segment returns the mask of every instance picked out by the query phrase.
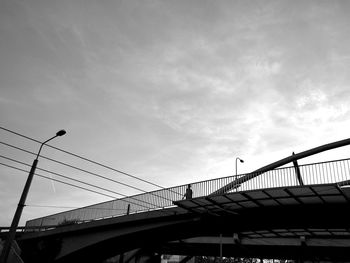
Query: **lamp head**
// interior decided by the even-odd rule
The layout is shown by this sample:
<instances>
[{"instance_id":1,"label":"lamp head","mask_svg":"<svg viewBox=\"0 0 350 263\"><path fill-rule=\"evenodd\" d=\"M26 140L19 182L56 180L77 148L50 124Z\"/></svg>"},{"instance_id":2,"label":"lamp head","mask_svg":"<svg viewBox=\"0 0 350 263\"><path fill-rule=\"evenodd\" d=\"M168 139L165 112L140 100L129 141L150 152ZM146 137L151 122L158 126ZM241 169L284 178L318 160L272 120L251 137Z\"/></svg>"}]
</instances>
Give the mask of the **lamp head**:
<instances>
[{"instance_id":1,"label":"lamp head","mask_svg":"<svg viewBox=\"0 0 350 263\"><path fill-rule=\"evenodd\" d=\"M62 136L66 134L66 131L62 129L63 130L58 131L56 134L56 136Z\"/></svg>"},{"instance_id":2,"label":"lamp head","mask_svg":"<svg viewBox=\"0 0 350 263\"><path fill-rule=\"evenodd\" d=\"M241 163L244 163L244 160L240 159L239 159Z\"/></svg>"}]
</instances>

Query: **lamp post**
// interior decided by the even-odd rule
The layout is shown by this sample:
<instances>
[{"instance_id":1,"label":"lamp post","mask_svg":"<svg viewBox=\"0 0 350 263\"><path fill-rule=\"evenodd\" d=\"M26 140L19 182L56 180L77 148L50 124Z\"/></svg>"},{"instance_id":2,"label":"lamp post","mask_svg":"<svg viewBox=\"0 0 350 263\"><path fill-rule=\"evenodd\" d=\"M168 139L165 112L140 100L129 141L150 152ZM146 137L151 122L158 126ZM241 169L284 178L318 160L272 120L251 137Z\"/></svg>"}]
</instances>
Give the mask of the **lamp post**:
<instances>
[{"instance_id":1,"label":"lamp post","mask_svg":"<svg viewBox=\"0 0 350 263\"><path fill-rule=\"evenodd\" d=\"M238 157L236 157L235 164L235 173L236 171L235 175L236 187L236 192L238 188L237 179L237 174L238 176L237 171L237 163L238 159L241 163L244 163L244 160L243 160Z\"/></svg>"},{"instance_id":2,"label":"lamp post","mask_svg":"<svg viewBox=\"0 0 350 263\"><path fill-rule=\"evenodd\" d=\"M7 263L8 256L13 242L15 238L16 231L25 203L34 174L38 163L38 159L42 148L46 143L59 136L63 136L67 132L65 130L61 130L56 133L56 135L42 143L36 156L36 159L34 160L25 185L20 198L15 214L13 218L11 226L9 231L7 240L5 242L1 256L0 261L0 263Z\"/></svg>"}]
</instances>

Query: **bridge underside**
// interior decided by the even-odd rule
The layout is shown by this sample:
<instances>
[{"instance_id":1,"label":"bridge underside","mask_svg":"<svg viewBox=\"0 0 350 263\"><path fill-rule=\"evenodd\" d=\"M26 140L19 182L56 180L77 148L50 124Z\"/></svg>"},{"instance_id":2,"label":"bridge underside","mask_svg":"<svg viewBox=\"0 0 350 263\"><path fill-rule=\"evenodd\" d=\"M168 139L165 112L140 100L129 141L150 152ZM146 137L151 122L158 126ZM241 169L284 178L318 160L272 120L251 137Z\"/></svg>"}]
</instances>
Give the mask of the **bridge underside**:
<instances>
[{"instance_id":1,"label":"bridge underside","mask_svg":"<svg viewBox=\"0 0 350 263\"><path fill-rule=\"evenodd\" d=\"M349 253L350 245L350 240L342 237L310 237L306 238L302 236L298 237L280 238L252 238L244 237L237 240L233 237L221 236L217 237L207 236L203 237L192 238L179 241L174 241L163 245L157 252L160 254L181 255L202 256L211 256L218 257L221 255L225 257L266 258L289 259L300 259L316 261L350 261Z\"/></svg>"},{"instance_id":2,"label":"bridge underside","mask_svg":"<svg viewBox=\"0 0 350 263\"><path fill-rule=\"evenodd\" d=\"M181 208L169 209L165 212L156 211L122 218L113 218L45 232L38 234L33 233L22 237L21 244L26 256L30 262L49 262L48 255L57 262L98 262L106 258L136 249L141 249L149 253L220 256L220 250L223 256L244 257L302 259L339 261L350 261L350 224L349 207L350 188L340 188L336 185L322 185L259 190L226 194L180 201L175 203ZM49 244L53 244L52 248L60 248L51 252Z\"/></svg>"}]
</instances>

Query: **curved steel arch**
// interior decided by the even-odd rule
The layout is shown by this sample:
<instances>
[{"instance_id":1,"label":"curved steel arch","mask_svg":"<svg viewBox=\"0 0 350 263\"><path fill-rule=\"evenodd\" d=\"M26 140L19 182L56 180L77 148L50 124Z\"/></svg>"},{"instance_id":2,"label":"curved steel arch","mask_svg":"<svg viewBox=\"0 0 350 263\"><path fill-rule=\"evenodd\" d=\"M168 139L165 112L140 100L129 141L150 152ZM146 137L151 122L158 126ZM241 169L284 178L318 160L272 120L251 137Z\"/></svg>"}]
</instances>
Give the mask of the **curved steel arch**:
<instances>
[{"instance_id":1,"label":"curved steel arch","mask_svg":"<svg viewBox=\"0 0 350 263\"><path fill-rule=\"evenodd\" d=\"M232 189L237 188L241 184L254 178L266 172L277 168L291 162L294 162L300 159L322 152L340 147L345 146L350 144L350 138L346 139L327 144L310 149L297 154L294 154L290 156L277 161L258 169L242 177L237 179L214 192L210 195L216 195L225 193Z\"/></svg>"}]
</instances>

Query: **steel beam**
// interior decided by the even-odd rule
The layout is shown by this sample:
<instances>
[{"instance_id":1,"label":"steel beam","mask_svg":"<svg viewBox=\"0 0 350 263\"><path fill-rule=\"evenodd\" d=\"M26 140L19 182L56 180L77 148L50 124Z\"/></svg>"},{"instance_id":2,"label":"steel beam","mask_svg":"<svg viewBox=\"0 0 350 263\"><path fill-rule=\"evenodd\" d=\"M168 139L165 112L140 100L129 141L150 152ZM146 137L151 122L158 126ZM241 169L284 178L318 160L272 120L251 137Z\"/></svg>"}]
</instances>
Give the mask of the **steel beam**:
<instances>
[{"instance_id":1,"label":"steel beam","mask_svg":"<svg viewBox=\"0 0 350 263\"><path fill-rule=\"evenodd\" d=\"M258 169L246 175L241 177L226 185L211 194L212 195L217 195L225 193L236 187L236 186L248 181L268 171L272 170L289 163L309 156L322 152L340 147L345 146L350 144L350 138L331 143L316 147L306 151L296 154L290 156L275 162Z\"/></svg>"}]
</instances>

